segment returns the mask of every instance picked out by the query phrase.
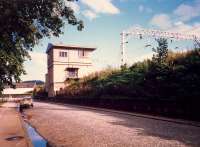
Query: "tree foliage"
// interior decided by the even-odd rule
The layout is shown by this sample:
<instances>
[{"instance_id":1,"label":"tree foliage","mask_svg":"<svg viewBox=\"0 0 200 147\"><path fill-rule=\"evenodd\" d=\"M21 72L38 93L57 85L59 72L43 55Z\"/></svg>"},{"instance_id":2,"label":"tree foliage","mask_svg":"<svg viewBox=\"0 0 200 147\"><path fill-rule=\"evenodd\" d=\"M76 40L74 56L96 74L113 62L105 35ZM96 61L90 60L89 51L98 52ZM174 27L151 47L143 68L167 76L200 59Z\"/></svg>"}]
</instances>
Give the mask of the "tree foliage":
<instances>
[{"instance_id":1,"label":"tree foliage","mask_svg":"<svg viewBox=\"0 0 200 147\"><path fill-rule=\"evenodd\" d=\"M29 56L27 51L33 49L34 45L38 43L38 41L44 37L57 36L62 33L62 28L66 22L71 25L76 25L78 30L81 30L83 27L83 22L77 19L74 14L73 10L65 4L65 0L1 0L0 3L0 65L0 93L3 89L3 85L13 85L13 82L20 81L20 75L25 74L23 67L23 63ZM70 1L75 1L73 0L67 0Z\"/></svg>"},{"instance_id":2,"label":"tree foliage","mask_svg":"<svg viewBox=\"0 0 200 147\"><path fill-rule=\"evenodd\" d=\"M155 50L153 47L153 50L156 54L155 53L152 59L153 61L159 63L157 64L161 64L165 63L168 56L168 44L167 39L163 38L158 38L160 39L156 39L156 40L158 44L158 46Z\"/></svg>"},{"instance_id":3,"label":"tree foliage","mask_svg":"<svg viewBox=\"0 0 200 147\"><path fill-rule=\"evenodd\" d=\"M199 89L200 85L200 49L197 49L181 53L175 53L171 52L162 54L159 54L160 51L164 51L158 45L158 51L151 60L147 60L133 64L131 67L126 67L126 69L117 70L107 69L98 73L93 74L86 77L68 85L65 90L63 94L68 97L75 96L83 96L97 98L105 95L118 96L123 96L135 99L141 99L139 98L150 100L152 99L163 100L183 101L189 104L190 102L194 101L199 102L200 93ZM163 45L163 39L161 44L166 51L166 45Z\"/></svg>"}]
</instances>

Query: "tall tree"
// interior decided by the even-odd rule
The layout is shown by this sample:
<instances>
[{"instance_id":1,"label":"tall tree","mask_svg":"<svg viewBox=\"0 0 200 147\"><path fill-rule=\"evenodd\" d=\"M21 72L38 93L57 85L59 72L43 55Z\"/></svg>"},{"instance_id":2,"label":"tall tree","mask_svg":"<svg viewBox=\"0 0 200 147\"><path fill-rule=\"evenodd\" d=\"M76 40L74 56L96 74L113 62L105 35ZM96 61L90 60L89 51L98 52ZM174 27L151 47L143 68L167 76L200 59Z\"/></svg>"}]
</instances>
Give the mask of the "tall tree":
<instances>
[{"instance_id":1,"label":"tall tree","mask_svg":"<svg viewBox=\"0 0 200 147\"><path fill-rule=\"evenodd\" d=\"M153 51L157 54L154 54L152 59L153 61L159 63L157 64L161 64L165 63L168 56L168 44L167 39L163 38L158 38L160 39L156 39L156 40L158 44L158 46L155 50L153 47Z\"/></svg>"},{"instance_id":2,"label":"tall tree","mask_svg":"<svg viewBox=\"0 0 200 147\"><path fill-rule=\"evenodd\" d=\"M43 37L58 36L62 33L62 28L66 22L71 25L76 25L78 30L82 30L83 26L83 22L75 17L73 10L68 6L66 2L72 2L76 0L1 0L0 3L0 65L0 94L3 89L4 85L13 85L13 82L17 82L20 81L20 75L25 74L25 71L23 67L23 62L27 59L25 58L30 58L28 54L28 50L32 50L35 44L37 44L39 40L43 38Z\"/></svg>"}]
</instances>

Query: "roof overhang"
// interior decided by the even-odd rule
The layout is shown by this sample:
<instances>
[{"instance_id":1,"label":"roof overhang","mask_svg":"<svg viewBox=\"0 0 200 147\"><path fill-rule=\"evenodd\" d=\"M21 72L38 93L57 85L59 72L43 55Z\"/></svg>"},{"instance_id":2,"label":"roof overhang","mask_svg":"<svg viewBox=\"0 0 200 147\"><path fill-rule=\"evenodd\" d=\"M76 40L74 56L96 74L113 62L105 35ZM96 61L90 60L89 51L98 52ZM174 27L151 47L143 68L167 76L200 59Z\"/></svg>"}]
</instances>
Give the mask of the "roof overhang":
<instances>
[{"instance_id":1,"label":"roof overhang","mask_svg":"<svg viewBox=\"0 0 200 147\"><path fill-rule=\"evenodd\" d=\"M73 45L62 45L64 44L58 45L56 43L56 45L49 43L47 48L46 53L47 53L52 49L60 49L75 50L88 50L92 51L96 50L96 47L81 46Z\"/></svg>"}]
</instances>

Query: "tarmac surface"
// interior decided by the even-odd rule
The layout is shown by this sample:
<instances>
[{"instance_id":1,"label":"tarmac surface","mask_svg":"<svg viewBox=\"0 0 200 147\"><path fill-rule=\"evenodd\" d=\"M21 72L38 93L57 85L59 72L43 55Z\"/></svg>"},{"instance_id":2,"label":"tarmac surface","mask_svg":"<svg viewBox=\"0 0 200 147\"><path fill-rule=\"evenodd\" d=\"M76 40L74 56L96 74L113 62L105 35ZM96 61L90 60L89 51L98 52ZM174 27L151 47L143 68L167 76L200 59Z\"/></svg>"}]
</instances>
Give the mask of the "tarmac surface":
<instances>
[{"instance_id":1,"label":"tarmac surface","mask_svg":"<svg viewBox=\"0 0 200 147\"><path fill-rule=\"evenodd\" d=\"M191 125L183 124L161 120L152 119L150 118L140 117L99 110L94 110L68 105L64 106L55 104L36 102L34 104L34 108L32 109L25 110L28 120L31 125L36 128L39 133L48 141L50 145L54 146L71 147L180 147L191 146L200 147L200 127Z\"/></svg>"}]
</instances>

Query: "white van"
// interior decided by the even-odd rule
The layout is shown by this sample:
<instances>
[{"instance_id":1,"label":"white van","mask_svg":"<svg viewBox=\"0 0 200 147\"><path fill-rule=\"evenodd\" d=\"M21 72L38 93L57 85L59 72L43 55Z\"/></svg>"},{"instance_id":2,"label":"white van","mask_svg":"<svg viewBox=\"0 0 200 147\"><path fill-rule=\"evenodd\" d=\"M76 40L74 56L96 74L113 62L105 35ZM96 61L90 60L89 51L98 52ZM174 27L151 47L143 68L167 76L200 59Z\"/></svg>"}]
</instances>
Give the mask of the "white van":
<instances>
[{"instance_id":1,"label":"white van","mask_svg":"<svg viewBox=\"0 0 200 147\"><path fill-rule=\"evenodd\" d=\"M33 99L30 97L26 97L20 100L20 107L24 108L28 108L33 107Z\"/></svg>"}]
</instances>

